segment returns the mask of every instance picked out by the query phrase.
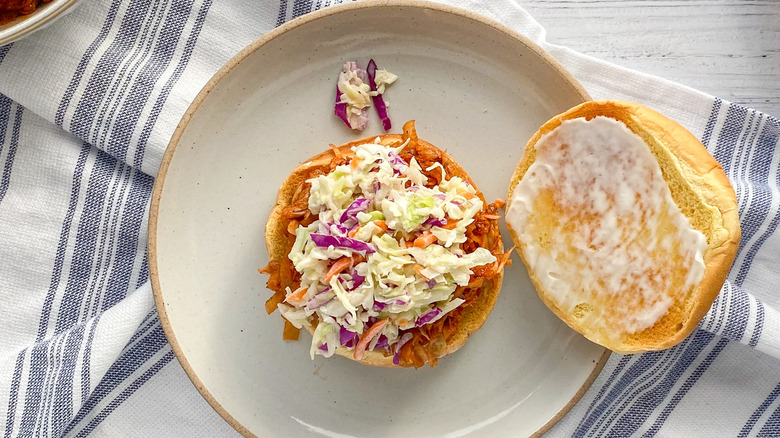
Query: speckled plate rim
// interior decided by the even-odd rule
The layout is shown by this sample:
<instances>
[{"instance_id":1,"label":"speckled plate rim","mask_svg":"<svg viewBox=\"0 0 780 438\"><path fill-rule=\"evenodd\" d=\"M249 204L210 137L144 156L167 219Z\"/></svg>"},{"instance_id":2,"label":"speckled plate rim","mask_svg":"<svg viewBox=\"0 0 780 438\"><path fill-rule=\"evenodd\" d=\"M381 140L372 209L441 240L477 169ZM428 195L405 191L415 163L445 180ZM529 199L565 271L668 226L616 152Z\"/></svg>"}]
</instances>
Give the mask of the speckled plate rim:
<instances>
[{"instance_id":1,"label":"speckled plate rim","mask_svg":"<svg viewBox=\"0 0 780 438\"><path fill-rule=\"evenodd\" d=\"M204 398L221 417L238 432L246 437L258 438L237 420L219 403L202 382L188 361L178 342L167 314L159 279L157 252L157 225L159 208L166 175L178 144L192 117L206 98L222 79L252 53L272 40L292 30L311 22L333 15L362 9L400 7L428 9L459 16L484 24L510 37L534 52L574 88L583 101L591 100L590 96L572 74L568 71L549 54L525 36L502 24L472 11L422 0L362 0L328 7L309 13L285 23L262 36L240 51L221 68L206 84L198 94L182 117L165 151L154 185L149 214L148 252L149 262L149 269L155 304L163 330L177 359L193 384ZM531 436L536 437L541 436L560 420L582 397L598 376L609 358L612 351L605 349L591 373L571 400L552 418Z\"/></svg>"},{"instance_id":2,"label":"speckled plate rim","mask_svg":"<svg viewBox=\"0 0 780 438\"><path fill-rule=\"evenodd\" d=\"M45 9L40 9L26 16L20 16L10 22L5 24L6 28L0 30L0 46L6 45L15 41L37 30L50 23L76 4L80 0L66 0L57 5L45 6L44 4Z\"/></svg>"}]
</instances>

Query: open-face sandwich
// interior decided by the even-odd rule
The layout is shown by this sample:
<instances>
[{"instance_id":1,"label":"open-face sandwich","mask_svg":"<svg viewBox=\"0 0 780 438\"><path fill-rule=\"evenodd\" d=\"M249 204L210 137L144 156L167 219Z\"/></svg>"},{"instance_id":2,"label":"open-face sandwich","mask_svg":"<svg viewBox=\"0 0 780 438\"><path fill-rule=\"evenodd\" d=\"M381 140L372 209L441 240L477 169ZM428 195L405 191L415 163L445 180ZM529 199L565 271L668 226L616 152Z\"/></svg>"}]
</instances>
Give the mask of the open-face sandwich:
<instances>
[{"instance_id":1,"label":"open-face sandwich","mask_svg":"<svg viewBox=\"0 0 780 438\"><path fill-rule=\"evenodd\" d=\"M402 135L388 134L351 142L325 151L296 168L283 183L266 225L266 243L271 263L260 271L269 275L268 286L275 294L265 303L268 314L278 309L285 320L284 339L297 339L300 328L312 332L311 356L338 354L372 366L434 366L438 359L462 347L469 335L481 327L493 307L500 290L503 268L509 256L504 253L498 224L500 203L488 204L467 173L446 153L417 137L413 120L405 124Z\"/></svg>"}]
</instances>

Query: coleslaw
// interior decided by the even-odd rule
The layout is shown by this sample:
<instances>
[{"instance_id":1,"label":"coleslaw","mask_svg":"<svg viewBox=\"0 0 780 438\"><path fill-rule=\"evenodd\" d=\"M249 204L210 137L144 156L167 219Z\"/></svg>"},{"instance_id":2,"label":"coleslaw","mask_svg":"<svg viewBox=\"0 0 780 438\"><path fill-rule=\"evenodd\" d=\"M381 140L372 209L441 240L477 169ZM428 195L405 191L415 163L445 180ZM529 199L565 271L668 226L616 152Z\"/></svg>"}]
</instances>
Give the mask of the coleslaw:
<instances>
[{"instance_id":1,"label":"coleslaw","mask_svg":"<svg viewBox=\"0 0 780 438\"><path fill-rule=\"evenodd\" d=\"M409 139L394 147L381 145L378 138L374 141L353 147L354 156L328 173L309 179L308 212L316 217L314 222L294 228L295 240L288 256L300 278L300 286L293 290L287 285L284 300L276 305L283 317L297 328L314 328L310 354L331 357L339 346L351 350L358 361L371 349L394 357L393 362L398 365L401 348L412 339L412 329L432 325L463 304L465 299L452 296L457 288L468 286L475 269L498 261L494 254L481 246L467 253L461 245L467 241L467 228L485 206L472 185L461 177L448 175L439 161L423 169L414 157L407 161L400 156ZM432 185L423 171L442 173L438 184Z\"/></svg>"}]
</instances>

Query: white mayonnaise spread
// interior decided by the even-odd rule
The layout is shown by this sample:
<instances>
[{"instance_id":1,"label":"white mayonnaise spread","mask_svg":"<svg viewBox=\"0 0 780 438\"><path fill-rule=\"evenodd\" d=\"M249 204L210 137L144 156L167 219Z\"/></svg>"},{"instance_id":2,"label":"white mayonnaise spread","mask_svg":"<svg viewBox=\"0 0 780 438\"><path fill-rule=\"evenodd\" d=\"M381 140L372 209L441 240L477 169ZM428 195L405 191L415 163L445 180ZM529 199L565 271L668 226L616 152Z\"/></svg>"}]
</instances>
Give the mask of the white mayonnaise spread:
<instances>
[{"instance_id":1,"label":"white mayonnaise spread","mask_svg":"<svg viewBox=\"0 0 780 438\"><path fill-rule=\"evenodd\" d=\"M556 129L542 137L536 144L536 158L510 196L510 206L505 219L515 231L522 245L520 249L529 267L551 299L565 312L573 312L578 305L592 305L591 316L602 319L602 330L608 333L634 333L654 325L669 309L677 297L682 297L700 282L705 270L703 255L707 248L705 235L694 229L673 200L669 187L663 179L660 166L642 138L632 132L621 122L605 117L597 117L587 122L584 118L565 121ZM540 217L544 212L534 212L537 201L555 205L554 213Z\"/></svg>"}]
</instances>

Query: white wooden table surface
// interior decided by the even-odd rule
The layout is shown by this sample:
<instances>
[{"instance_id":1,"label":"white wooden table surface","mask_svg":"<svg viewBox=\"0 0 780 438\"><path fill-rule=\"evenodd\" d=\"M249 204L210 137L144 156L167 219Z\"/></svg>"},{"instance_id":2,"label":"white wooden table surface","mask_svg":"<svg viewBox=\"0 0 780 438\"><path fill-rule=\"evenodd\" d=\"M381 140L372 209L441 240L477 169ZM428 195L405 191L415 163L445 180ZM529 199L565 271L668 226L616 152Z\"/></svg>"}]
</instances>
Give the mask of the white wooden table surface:
<instances>
[{"instance_id":1,"label":"white wooden table surface","mask_svg":"<svg viewBox=\"0 0 780 438\"><path fill-rule=\"evenodd\" d=\"M559 44L610 62L687 85L712 95L780 117L780 0L516 0L546 28L548 42Z\"/></svg>"}]
</instances>

